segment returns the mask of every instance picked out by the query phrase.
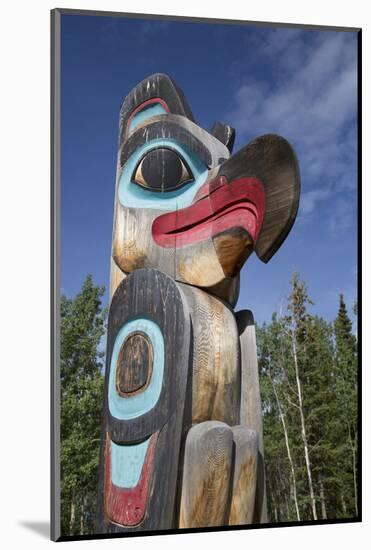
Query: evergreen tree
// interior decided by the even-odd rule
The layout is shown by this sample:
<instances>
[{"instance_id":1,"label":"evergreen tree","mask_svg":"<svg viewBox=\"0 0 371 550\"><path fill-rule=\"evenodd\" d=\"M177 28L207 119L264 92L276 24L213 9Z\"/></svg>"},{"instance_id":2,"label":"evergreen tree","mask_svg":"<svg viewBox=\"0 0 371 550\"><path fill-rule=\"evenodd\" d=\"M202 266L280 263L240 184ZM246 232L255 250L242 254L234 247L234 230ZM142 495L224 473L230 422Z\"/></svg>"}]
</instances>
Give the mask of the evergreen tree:
<instances>
[{"instance_id":1,"label":"evergreen tree","mask_svg":"<svg viewBox=\"0 0 371 550\"><path fill-rule=\"evenodd\" d=\"M267 487L267 503L271 521L330 519L354 516L356 512L357 462L357 415L356 342L342 297L337 319L333 325L311 313L309 308L314 305L308 294L306 284L294 273L290 295L287 304L287 312L283 317L273 314L271 323L257 329L258 354L262 400Z\"/></svg>"},{"instance_id":2,"label":"evergreen tree","mask_svg":"<svg viewBox=\"0 0 371 550\"><path fill-rule=\"evenodd\" d=\"M357 403L357 343L356 338L352 331L352 323L349 317L343 295L340 293L338 313L334 323L335 345L335 354L336 394L341 406L341 416L342 426L339 430L339 434L344 442L343 457L341 464L343 470L344 482L341 494L344 515L350 517L358 515L357 494L357 473L357 449L358 445L357 438L357 420L358 416Z\"/></svg>"},{"instance_id":3,"label":"evergreen tree","mask_svg":"<svg viewBox=\"0 0 371 550\"><path fill-rule=\"evenodd\" d=\"M93 285L92 277L88 275L80 291L73 300L62 295L61 302L61 530L64 535L92 533L94 528L97 476L103 394L102 358L103 353L99 352L99 345L105 330L104 324L105 314L101 305L101 299L105 288Z\"/></svg>"},{"instance_id":4,"label":"evergreen tree","mask_svg":"<svg viewBox=\"0 0 371 550\"><path fill-rule=\"evenodd\" d=\"M333 489L333 480L337 477L337 472L334 468L334 455L338 451L335 442L332 446L330 439L334 429L334 425L338 423L338 405L333 396L333 382L332 361L333 357L332 326L323 319L317 316L313 316L308 320L305 347L305 353L306 373L303 381L304 403L304 413L307 429L307 439L310 458L313 487L313 491L316 501L317 518L328 519L333 516L333 507L330 502Z\"/></svg>"},{"instance_id":5,"label":"evergreen tree","mask_svg":"<svg viewBox=\"0 0 371 550\"><path fill-rule=\"evenodd\" d=\"M332 325L310 312L310 306L314 305L308 294L306 284L294 273L286 314L280 317L274 312L270 323L257 328L257 339L263 418L268 513L271 521L283 522L296 520L348 518L357 516L357 459L357 342L343 297L340 294L338 315ZM102 357L99 347L104 331L105 312L100 302L105 289L93 285L92 278L88 275L80 292L72 299L61 296L61 511L62 533L75 535L94 532L94 525L103 392Z\"/></svg>"}]
</instances>

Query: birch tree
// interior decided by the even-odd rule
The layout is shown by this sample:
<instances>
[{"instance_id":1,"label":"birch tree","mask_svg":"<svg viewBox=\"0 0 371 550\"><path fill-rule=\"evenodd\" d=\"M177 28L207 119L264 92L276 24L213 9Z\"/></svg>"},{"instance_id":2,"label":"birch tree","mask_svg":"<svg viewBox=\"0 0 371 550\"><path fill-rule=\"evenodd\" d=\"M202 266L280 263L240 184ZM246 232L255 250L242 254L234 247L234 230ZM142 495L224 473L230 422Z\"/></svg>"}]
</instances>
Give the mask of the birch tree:
<instances>
[{"instance_id":1,"label":"birch tree","mask_svg":"<svg viewBox=\"0 0 371 550\"><path fill-rule=\"evenodd\" d=\"M305 283L295 273L291 285L291 290L284 314L273 314L271 323L257 329L258 354L262 396L268 508L272 521L335 519L354 517L357 513L357 462L357 358L356 339L342 297L340 301L339 312L334 324L312 313L315 305L309 297Z\"/></svg>"}]
</instances>

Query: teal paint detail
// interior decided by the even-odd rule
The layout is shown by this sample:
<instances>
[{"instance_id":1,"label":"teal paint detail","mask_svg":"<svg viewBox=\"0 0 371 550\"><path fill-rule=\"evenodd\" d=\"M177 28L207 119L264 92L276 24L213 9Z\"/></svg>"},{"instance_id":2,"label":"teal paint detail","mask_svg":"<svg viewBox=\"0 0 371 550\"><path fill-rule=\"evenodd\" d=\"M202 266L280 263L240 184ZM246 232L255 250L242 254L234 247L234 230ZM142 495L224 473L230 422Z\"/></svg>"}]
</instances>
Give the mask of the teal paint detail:
<instances>
[{"instance_id":1,"label":"teal paint detail","mask_svg":"<svg viewBox=\"0 0 371 550\"><path fill-rule=\"evenodd\" d=\"M154 117L152 116L162 115L167 113L165 109L158 103L146 108L145 108L134 115L130 122L129 129L129 133L133 131L138 125L144 122L149 118Z\"/></svg>"},{"instance_id":2,"label":"teal paint detail","mask_svg":"<svg viewBox=\"0 0 371 550\"><path fill-rule=\"evenodd\" d=\"M160 327L154 321L144 318L136 318L125 323L118 332L114 345L111 359L108 392L108 402L111 415L120 420L127 420L139 417L153 408L158 400L161 392L163 380L164 368L164 339ZM143 332L148 336L151 341L153 349L153 367L151 379L146 389L140 393L134 395L130 397L122 397L117 393L115 384L118 355L122 344L128 335L137 331Z\"/></svg>"},{"instance_id":3,"label":"teal paint detail","mask_svg":"<svg viewBox=\"0 0 371 550\"><path fill-rule=\"evenodd\" d=\"M138 484L144 462L150 439L150 438L141 443L128 445L119 445L110 440L111 466L111 475L112 483L119 487L130 488L134 487Z\"/></svg>"},{"instance_id":4,"label":"teal paint detail","mask_svg":"<svg viewBox=\"0 0 371 550\"><path fill-rule=\"evenodd\" d=\"M208 168L195 154L191 152L184 146L173 140L165 139L155 139L139 147L135 152L128 160L124 167L118 186L118 197L121 204L127 207L144 208L148 208L171 211L189 206L198 190L206 180L208 175ZM132 182L132 178L138 163L145 153L157 147L169 147L178 152L184 159L191 170L194 180L177 190L161 193L148 190L143 188Z\"/></svg>"}]
</instances>

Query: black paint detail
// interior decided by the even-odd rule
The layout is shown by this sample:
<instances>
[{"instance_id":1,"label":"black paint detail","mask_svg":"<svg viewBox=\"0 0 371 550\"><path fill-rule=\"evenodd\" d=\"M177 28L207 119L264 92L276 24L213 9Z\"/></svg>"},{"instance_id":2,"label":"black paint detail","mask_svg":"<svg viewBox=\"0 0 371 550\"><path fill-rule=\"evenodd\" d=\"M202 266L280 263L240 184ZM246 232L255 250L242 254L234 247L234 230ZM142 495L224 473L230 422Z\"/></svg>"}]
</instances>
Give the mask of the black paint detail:
<instances>
[{"instance_id":1,"label":"black paint detail","mask_svg":"<svg viewBox=\"0 0 371 550\"><path fill-rule=\"evenodd\" d=\"M226 146L230 152L232 152L235 140L235 129L230 126L226 124L223 124L219 122L215 122L210 132L214 136Z\"/></svg>"},{"instance_id":2,"label":"black paint detail","mask_svg":"<svg viewBox=\"0 0 371 550\"><path fill-rule=\"evenodd\" d=\"M153 191L158 191L162 192L174 190L189 182L193 179L192 173L184 160L180 157L178 153L170 148L156 148L147 153L139 163L134 175L134 181L140 185L149 188ZM140 176L136 175L140 172Z\"/></svg>"},{"instance_id":3,"label":"black paint detail","mask_svg":"<svg viewBox=\"0 0 371 550\"><path fill-rule=\"evenodd\" d=\"M186 126L182 124L182 120L170 120L170 115L159 117L162 119L151 122L144 126L136 128L130 135L123 145L120 152L120 164L122 168L134 152L143 145L147 144L151 141L158 139L165 140L173 140L187 149L191 153L197 155L204 164L209 167L211 166L212 156L207 146L196 137Z\"/></svg>"},{"instance_id":4,"label":"black paint detail","mask_svg":"<svg viewBox=\"0 0 371 550\"><path fill-rule=\"evenodd\" d=\"M193 114L183 93L175 82L170 77L165 74L160 73L156 73L143 80L137 86L136 85L126 97L121 107L120 114L119 145L125 140L126 134L127 124L133 111L143 103L154 98L161 98L166 104L170 113L180 115L185 117L194 122Z\"/></svg>"},{"instance_id":5,"label":"black paint detail","mask_svg":"<svg viewBox=\"0 0 371 550\"><path fill-rule=\"evenodd\" d=\"M111 302L108 321L108 328L104 402L98 495L97 533L131 533L139 531L168 529L175 528L175 509L178 474L182 438L191 426L191 408L192 398L190 393L192 388L191 371L193 345L191 331L191 323L187 302L178 284L162 272L152 269L139 269L130 274L117 288ZM127 420L121 420L110 415L108 403L108 386L112 353L115 340L120 329L128 320L144 316L158 325L164 337L164 370L162 390L159 399L151 410L138 417ZM111 440L118 444L137 443L158 432L154 458L154 475L150 482L150 491L144 520L137 526L125 527L109 522L104 515L104 460L107 431Z\"/></svg>"},{"instance_id":6,"label":"black paint detail","mask_svg":"<svg viewBox=\"0 0 371 550\"><path fill-rule=\"evenodd\" d=\"M249 177L256 177L263 183L266 201L265 216L255 249L256 254L263 262L267 263L280 247L289 233L295 220L298 208L300 195L300 174L299 165L294 151L289 142L279 135L267 134L253 140L228 159L220 168L217 176L224 176L230 181L244 176Z\"/></svg>"}]
</instances>

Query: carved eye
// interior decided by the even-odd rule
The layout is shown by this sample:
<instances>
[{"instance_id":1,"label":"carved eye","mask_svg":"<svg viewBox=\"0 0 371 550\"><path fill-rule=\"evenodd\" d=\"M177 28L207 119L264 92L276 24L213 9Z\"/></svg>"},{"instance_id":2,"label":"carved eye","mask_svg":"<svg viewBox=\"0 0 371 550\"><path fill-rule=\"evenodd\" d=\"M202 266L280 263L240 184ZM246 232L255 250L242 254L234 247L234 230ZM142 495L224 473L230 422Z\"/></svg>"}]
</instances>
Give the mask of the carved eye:
<instances>
[{"instance_id":1,"label":"carved eye","mask_svg":"<svg viewBox=\"0 0 371 550\"><path fill-rule=\"evenodd\" d=\"M147 153L140 161L135 170L132 180L135 183L147 189L160 192L170 191L178 188L187 183L193 181L193 176L191 171L186 162L180 156L177 152L169 148L156 148Z\"/></svg>"}]
</instances>

